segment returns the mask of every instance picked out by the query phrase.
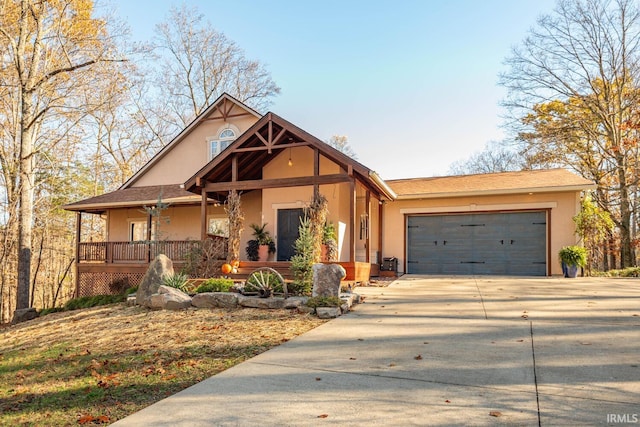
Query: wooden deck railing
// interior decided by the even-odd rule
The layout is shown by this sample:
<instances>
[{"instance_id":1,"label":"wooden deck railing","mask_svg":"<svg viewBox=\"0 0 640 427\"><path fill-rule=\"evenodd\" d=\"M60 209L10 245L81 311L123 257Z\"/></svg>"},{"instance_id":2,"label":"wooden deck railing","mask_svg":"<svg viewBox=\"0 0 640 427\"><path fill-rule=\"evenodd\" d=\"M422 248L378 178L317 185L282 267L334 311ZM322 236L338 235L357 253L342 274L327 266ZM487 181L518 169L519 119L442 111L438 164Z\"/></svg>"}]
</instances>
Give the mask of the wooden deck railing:
<instances>
[{"instance_id":1,"label":"wooden deck railing","mask_svg":"<svg viewBox=\"0 0 640 427\"><path fill-rule=\"evenodd\" d=\"M164 254L174 261L185 261L189 255L201 245L201 242L196 240L167 240L169 241L147 242L82 242L78 244L78 262L128 263L126 262L139 263L147 263L154 259L158 254ZM218 236L209 236L213 239L220 239L226 241L226 238Z\"/></svg>"}]
</instances>

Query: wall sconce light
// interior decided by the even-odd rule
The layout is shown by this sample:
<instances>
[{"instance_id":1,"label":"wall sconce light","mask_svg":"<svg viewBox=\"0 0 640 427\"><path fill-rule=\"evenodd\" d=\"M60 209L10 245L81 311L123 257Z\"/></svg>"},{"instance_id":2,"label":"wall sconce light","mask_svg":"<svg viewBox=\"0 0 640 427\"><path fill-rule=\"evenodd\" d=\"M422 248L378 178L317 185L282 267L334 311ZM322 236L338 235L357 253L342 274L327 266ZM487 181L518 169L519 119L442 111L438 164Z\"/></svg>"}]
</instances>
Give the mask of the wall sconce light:
<instances>
[{"instance_id":1,"label":"wall sconce light","mask_svg":"<svg viewBox=\"0 0 640 427\"><path fill-rule=\"evenodd\" d=\"M289 155L288 166L290 166L290 168L293 164L291 157L291 148L290 146Z\"/></svg>"}]
</instances>

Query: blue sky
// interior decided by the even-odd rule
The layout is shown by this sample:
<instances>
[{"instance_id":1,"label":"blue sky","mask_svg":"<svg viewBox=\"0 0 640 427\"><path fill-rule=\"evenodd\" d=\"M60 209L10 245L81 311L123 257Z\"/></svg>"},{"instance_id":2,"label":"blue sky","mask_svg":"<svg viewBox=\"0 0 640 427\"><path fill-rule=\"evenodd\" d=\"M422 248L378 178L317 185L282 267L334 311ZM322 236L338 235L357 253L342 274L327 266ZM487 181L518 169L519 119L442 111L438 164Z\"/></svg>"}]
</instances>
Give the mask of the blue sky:
<instances>
[{"instance_id":1,"label":"blue sky","mask_svg":"<svg viewBox=\"0 0 640 427\"><path fill-rule=\"evenodd\" d=\"M499 73L505 70L503 63L511 47L521 42L540 14L552 13L556 0L466 0L326 1L192 0L185 3L197 6L212 26L239 44L249 57L265 64L282 91L274 100L270 110L323 140L335 134L346 135L360 162L379 173L385 179L446 175L450 164L482 149L487 141L503 139L500 101L506 93L497 84ZM145 40L151 37L154 26L165 18L170 7L181 2L160 0L114 0L116 13L130 25L134 40Z\"/></svg>"}]
</instances>

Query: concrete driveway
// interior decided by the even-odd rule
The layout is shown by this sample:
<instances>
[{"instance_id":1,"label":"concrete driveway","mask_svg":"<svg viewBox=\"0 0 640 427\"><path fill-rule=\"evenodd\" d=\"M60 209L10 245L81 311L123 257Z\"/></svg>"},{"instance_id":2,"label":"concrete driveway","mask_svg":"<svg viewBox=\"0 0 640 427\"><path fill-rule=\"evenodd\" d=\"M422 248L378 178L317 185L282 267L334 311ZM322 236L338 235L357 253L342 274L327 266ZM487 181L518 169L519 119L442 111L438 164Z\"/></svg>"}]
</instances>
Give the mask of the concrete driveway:
<instances>
[{"instance_id":1,"label":"concrete driveway","mask_svg":"<svg viewBox=\"0 0 640 427\"><path fill-rule=\"evenodd\" d=\"M122 426L152 425L156 426L347 425L393 426L406 425L640 425L640 282L636 279L594 279L403 276L388 287L356 289L367 299L350 314L334 320L287 343L213 377L116 423Z\"/></svg>"}]
</instances>

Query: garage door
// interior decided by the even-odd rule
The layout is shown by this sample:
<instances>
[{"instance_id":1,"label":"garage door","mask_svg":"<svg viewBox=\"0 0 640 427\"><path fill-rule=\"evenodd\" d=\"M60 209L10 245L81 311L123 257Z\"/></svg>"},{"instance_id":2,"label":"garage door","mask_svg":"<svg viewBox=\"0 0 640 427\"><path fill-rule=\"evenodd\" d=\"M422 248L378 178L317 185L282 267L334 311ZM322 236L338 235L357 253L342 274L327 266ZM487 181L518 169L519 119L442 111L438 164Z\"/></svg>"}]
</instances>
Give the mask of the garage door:
<instances>
[{"instance_id":1,"label":"garage door","mask_svg":"<svg viewBox=\"0 0 640 427\"><path fill-rule=\"evenodd\" d=\"M407 223L407 272L415 274L507 275L540 276L546 275L546 211L534 212L499 213L421 216L409 216Z\"/></svg>"}]
</instances>

